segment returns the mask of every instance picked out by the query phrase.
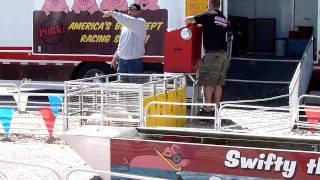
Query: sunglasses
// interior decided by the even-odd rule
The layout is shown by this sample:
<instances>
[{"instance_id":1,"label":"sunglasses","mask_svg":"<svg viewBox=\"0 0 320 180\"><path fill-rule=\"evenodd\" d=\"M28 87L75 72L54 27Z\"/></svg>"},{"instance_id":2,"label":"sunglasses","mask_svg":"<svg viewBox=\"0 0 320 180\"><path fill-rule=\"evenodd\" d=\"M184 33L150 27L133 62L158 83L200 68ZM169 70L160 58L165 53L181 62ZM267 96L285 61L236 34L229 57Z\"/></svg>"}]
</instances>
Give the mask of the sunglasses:
<instances>
[{"instance_id":1,"label":"sunglasses","mask_svg":"<svg viewBox=\"0 0 320 180\"><path fill-rule=\"evenodd\" d=\"M127 9L130 11L139 11L135 8L131 8Z\"/></svg>"}]
</instances>

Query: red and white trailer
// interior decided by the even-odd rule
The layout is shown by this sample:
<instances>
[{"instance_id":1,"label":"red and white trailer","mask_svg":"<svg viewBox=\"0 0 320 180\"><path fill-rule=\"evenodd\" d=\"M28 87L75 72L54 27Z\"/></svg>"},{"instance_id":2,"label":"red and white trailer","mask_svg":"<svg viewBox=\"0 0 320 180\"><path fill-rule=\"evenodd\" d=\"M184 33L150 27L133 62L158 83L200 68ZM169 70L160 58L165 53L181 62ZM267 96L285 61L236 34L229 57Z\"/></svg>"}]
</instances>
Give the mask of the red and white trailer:
<instances>
[{"instance_id":1,"label":"red and white trailer","mask_svg":"<svg viewBox=\"0 0 320 180\"><path fill-rule=\"evenodd\" d=\"M89 0L85 1L63 0L37 0L30 2L11 0L2 2L0 38L0 79L20 80L24 78L35 80L60 81L91 76L95 74L108 74L114 72L109 65L116 46L120 26L111 19L102 19L99 9L113 9L126 10L125 6L134 0L127 0L114 1L106 0ZM222 0L222 9L224 14L229 16L231 22L234 26L234 37L237 44L234 48L234 57L252 58L252 51L256 55L269 55L268 59L277 56L283 59L291 59L290 55L296 55L301 56L309 35L315 36L314 46L314 63L318 65L319 48L320 44L318 39L319 33L319 2L314 0L305 1L301 0L270 1L266 0L253 0L249 1L243 0ZM167 29L175 29L184 25L183 20L185 16L200 12L206 9L206 1L186 0L171 1L167 0L151 0L147 1L136 1L142 4L144 11L143 15L147 21L148 36L146 40L145 71L150 72L163 72L164 42L164 34ZM271 29L265 32L261 29Z\"/></svg>"},{"instance_id":2,"label":"red and white trailer","mask_svg":"<svg viewBox=\"0 0 320 180\"><path fill-rule=\"evenodd\" d=\"M29 2L14 0L4 2L1 14L1 22L2 26L0 40L0 79L19 80L26 78L34 80L53 81L61 81L92 76L96 74L109 74L114 72L110 65L117 43L119 36L121 25L111 18L102 18L101 10L118 8L122 11L127 11L127 3L132 3L132 0L126 1L112 2L99 0L97 1L81 1L66 0L50 1L38 0ZM163 73L163 36L167 28L174 28L180 26L182 21L179 8L181 1L173 2L166 1L159 4L151 4L143 8L144 16L147 21L147 27L148 35L146 41L146 54L144 58L144 71ZM88 10L93 4L98 6L92 12ZM119 7L115 7L118 3L126 3ZM65 6L58 4L60 3L65 4Z\"/></svg>"}]
</instances>

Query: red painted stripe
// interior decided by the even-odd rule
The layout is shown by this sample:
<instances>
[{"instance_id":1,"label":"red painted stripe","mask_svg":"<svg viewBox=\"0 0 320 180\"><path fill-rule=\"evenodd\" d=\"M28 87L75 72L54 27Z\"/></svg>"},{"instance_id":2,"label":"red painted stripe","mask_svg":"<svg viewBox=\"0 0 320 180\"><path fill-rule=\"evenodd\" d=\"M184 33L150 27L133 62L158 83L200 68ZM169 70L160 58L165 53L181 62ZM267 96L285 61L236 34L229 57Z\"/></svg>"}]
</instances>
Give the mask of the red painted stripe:
<instances>
[{"instance_id":1,"label":"red painted stripe","mask_svg":"<svg viewBox=\"0 0 320 180\"><path fill-rule=\"evenodd\" d=\"M0 50L32 50L32 47L12 47L0 46Z\"/></svg>"},{"instance_id":2,"label":"red painted stripe","mask_svg":"<svg viewBox=\"0 0 320 180\"><path fill-rule=\"evenodd\" d=\"M112 58L112 57L92 56L73 56L61 55L63 56L57 55L35 55L28 53L20 52L2 52L4 53L0 53L0 59L21 60L48 60L48 61L52 60L57 61L61 60L62 61L78 61L97 62L111 62ZM143 61L147 63L162 63L163 59L162 57L144 57L144 59Z\"/></svg>"}]
</instances>

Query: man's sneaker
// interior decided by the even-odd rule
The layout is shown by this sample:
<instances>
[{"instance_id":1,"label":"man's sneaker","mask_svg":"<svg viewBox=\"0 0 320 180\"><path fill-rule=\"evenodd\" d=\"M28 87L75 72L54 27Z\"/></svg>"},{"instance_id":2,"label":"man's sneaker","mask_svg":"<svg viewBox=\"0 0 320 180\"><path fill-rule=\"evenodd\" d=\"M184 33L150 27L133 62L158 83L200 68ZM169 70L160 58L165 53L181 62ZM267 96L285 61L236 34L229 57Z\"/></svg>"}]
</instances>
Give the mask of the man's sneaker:
<instances>
[{"instance_id":1,"label":"man's sneaker","mask_svg":"<svg viewBox=\"0 0 320 180\"><path fill-rule=\"evenodd\" d=\"M198 111L197 116L212 117L212 119L196 119L196 121L197 121L201 124L206 125L204 126L209 126L213 124L214 124L214 118L213 120L214 112L215 111L206 111L205 107L201 107L199 113Z\"/></svg>"},{"instance_id":2,"label":"man's sneaker","mask_svg":"<svg viewBox=\"0 0 320 180\"><path fill-rule=\"evenodd\" d=\"M198 116L214 116L215 112L214 114L214 111L206 111L205 107L201 106L201 107L197 115Z\"/></svg>"}]
</instances>

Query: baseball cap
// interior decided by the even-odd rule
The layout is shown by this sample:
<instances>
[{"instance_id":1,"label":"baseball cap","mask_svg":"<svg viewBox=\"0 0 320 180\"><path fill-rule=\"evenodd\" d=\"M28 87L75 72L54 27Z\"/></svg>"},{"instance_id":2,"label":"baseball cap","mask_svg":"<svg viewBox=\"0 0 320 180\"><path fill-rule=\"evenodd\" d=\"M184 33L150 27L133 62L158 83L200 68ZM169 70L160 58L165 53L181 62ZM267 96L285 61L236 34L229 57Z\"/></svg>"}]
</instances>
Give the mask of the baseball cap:
<instances>
[{"instance_id":1,"label":"baseball cap","mask_svg":"<svg viewBox=\"0 0 320 180\"><path fill-rule=\"evenodd\" d=\"M141 10L141 6L139 5L140 4L134 3L130 5L129 8L131 10Z\"/></svg>"}]
</instances>

